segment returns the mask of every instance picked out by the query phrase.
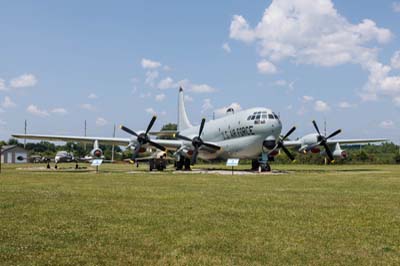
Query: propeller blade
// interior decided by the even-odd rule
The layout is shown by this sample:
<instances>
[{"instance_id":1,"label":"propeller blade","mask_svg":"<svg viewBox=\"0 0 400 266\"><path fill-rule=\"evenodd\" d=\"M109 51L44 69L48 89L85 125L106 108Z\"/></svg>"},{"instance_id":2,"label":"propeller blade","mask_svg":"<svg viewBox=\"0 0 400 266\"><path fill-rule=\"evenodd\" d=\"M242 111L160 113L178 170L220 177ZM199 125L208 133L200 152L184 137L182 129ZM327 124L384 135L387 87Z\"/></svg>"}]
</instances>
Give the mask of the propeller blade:
<instances>
[{"instance_id":1,"label":"propeller blade","mask_svg":"<svg viewBox=\"0 0 400 266\"><path fill-rule=\"evenodd\" d=\"M286 134L282 139L282 142L284 140L292 134L296 129L296 128L294 125Z\"/></svg>"},{"instance_id":2,"label":"propeller blade","mask_svg":"<svg viewBox=\"0 0 400 266\"><path fill-rule=\"evenodd\" d=\"M203 118L200 125L199 132L199 137L200 137L203 131L206 120L207 119Z\"/></svg>"},{"instance_id":3,"label":"propeller blade","mask_svg":"<svg viewBox=\"0 0 400 266\"><path fill-rule=\"evenodd\" d=\"M176 138L188 141L192 142L191 141L193 140L185 136L181 135L178 133L177 135L176 133Z\"/></svg>"},{"instance_id":4,"label":"propeller blade","mask_svg":"<svg viewBox=\"0 0 400 266\"><path fill-rule=\"evenodd\" d=\"M147 135L149 131L150 131L154 124L156 119L157 119L157 116L153 116L148 126L145 134Z\"/></svg>"},{"instance_id":5,"label":"propeller blade","mask_svg":"<svg viewBox=\"0 0 400 266\"><path fill-rule=\"evenodd\" d=\"M197 160L198 153L198 149L196 148L193 153L192 156L191 161L191 165L192 165L196 164Z\"/></svg>"},{"instance_id":6,"label":"propeller blade","mask_svg":"<svg viewBox=\"0 0 400 266\"><path fill-rule=\"evenodd\" d=\"M329 147L326 142L323 142L322 144L324 147L327 155L331 162L334 161L334 158L332 153Z\"/></svg>"},{"instance_id":7,"label":"propeller blade","mask_svg":"<svg viewBox=\"0 0 400 266\"><path fill-rule=\"evenodd\" d=\"M312 122L314 126L314 127L319 135L321 136L321 134L315 120L312 121Z\"/></svg>"},{"instance_id":8,"label":"propeller blade","mask_svg":"<svg viewBox=\"0 0 400 266\"><path fill-rule=\"evenodd\" d=\"M135 160L137 157L141 148L141 145L137 145L132 155L132 160Z\"/></svg>"},{"instance_id":9,"label":"propeller blade","mask_svg":"<svg viewBox=\"0 0 400 266\"><path fill-rule=\"evenodd\" d=\"M222 148L218 146L210 143L204 142L202 143L203 145L216 150L220 150Z\"/></svg>"},{"instance_id":10,"label":"propeller blade","mask_svg":"<svg viewBox=\"0 0 400 266\"><path fill-rule=\"evenodd\" d=\"M121 130L122 130L128 133L137 137L138 135L137 133L130 129L122 125L120 126Z\"/></svg>"},{"instance_id":11,"label":"propeller blade","mask_svg":"<svg viewBox=\"0 0 400 266\"><path fill-rule=\"evenodd\" d=\"M341 129L339 129L337 130L331 134L327 137L325 138L327 139L331 138L335 136L340 133L341 133Z\"/></svg>"},{"instance_id":12,"label":"propeller blade","mask_svg":"<svg viewBox=\"0 0 400 266\"><path fill-rule=\"evenodd\" d=\"M282 149L287 156L288 156L291 161L294 161L295 159L294 157L286 147L282 145L281 149Z\"/></svg>"},{"instance_id":13,"label":"propeller blade","mask_svg":"<svg viewBox=\"0 0 400 266\"><path fill-rule=\"evenodd\" d=\"M160 150L164 151L167 149L165 147L155 142L151 141L148 142L148 143L153 146Z\"/></svg>"}]
</instances>

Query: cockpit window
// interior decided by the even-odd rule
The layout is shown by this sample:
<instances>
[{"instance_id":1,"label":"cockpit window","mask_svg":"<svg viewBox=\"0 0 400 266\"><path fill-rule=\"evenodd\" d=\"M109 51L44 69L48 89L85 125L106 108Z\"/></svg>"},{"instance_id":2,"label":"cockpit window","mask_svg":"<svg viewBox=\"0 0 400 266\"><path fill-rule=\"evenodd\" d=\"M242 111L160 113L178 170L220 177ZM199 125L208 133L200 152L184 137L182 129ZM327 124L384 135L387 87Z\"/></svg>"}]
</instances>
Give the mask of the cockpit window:
<instances>
[{"instance_id":1,"label":"cockpit window","mask_svg":"<svg viewBox=\"0 0 400 266\"><path fill-rule=\"evenodd\" d=\"M274 112L273 114L276 119L280 119L279 118Z\"/></svg>"},{"instance_id":2,"label":"cockpit window","mask_svg":"<svg viewBox=\"0 0 400 266\"><path fill-rule=\"evenodd\" d=\"M274 119L274 116L272 114L268 114L269 119Z\"/></svg>"},{"instance_id":3,"label":"cockpit window","mask_svg":"<svg viewBox=\"0 0 400 266\"><path fill-rule=\"evenodd\" d=\"M265 119L267 118L267 115L266 114L262 114L262 118Z\"/></svg>"},{"instance_id":4,"label":"cockpit window","mask_svg":"<svg viewBox=\"0 0 400 266\"><path fill-rule=\"evenodd\" d=\"M254 120L256 117L254 114L251 118L251 120Z\"/></svg>"}]
</instances>

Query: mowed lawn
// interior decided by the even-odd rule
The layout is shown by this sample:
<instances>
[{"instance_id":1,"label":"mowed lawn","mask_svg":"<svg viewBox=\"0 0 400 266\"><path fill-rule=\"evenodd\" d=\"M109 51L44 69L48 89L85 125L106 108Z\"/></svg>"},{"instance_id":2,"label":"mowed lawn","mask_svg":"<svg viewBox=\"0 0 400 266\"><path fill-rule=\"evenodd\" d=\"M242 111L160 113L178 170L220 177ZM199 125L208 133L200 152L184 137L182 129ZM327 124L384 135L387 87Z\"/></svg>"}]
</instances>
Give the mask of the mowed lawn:
<instances>
[{"instance_id":1,"label":"mowed lawn","mask_svg":"<svg viewBox=\"0 0 400 266\"><path fill-rule=\"evenodd\" d=\"M331 166L273 165L273 169L286 170L286 174L262 175L175 174L171 171L160 173L146 173L142 167L139 173L128 173L133 167L129 165L109 165L101 167L102 172L76 172L68 170L34 171L5 165L0 176L0 265L305 265L400 265L400 166L379 165L341 166Z\"/></svg>"}]
</instances>

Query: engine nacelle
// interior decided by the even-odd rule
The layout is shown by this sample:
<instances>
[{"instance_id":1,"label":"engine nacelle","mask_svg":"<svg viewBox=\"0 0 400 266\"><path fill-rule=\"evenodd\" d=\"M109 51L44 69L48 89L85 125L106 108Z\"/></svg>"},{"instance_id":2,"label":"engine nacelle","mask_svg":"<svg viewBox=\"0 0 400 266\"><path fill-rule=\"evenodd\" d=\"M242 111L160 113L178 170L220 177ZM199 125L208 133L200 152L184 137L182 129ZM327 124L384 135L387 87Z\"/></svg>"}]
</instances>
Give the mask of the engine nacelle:
<instances>
[{"instance_id":1,"label":"engine nacelle","mask_svg":"<svg viewBox=\"0 0 400 266\"><path fill-rule=\"evenodd\" d=\"M334 157L347 158L348 156L347 152L343 150L335 150L334 152L333 150L333 155Z\"/></svg>"},{"instance_id":2,"label":"engine nacelle","mask_svg":"<svg viewBox=\"0 0 400 266\"><path fill-rule=\"evenodd\" d=\"M99 148L94 148L90 153L93 158L101 158L103 154L103 151Z\"/></svg>"},{"instance_id":3,"label":"engine nacelle","mask_svg":"<svg viewBox=\"0 0 400 266\"><path fill-rule=\"evenodd\" d=\"M322 150L318 147L314 147L310 150L312 154L313 152L314 154L322 152L320 151Z\"/></svg>"},{"instance_id":4,"label":"engine nacelle","mask_svg":"<svg viewBox=\"0 0 400 266\"><path fill-rule=\"evenodd\" d=\"M345 158L347 158L348 155L346 151L341 149L340 145L339 144L338 142L335 147L335 149L332 153L334 157Z\"/></svg>"}]
</instances>

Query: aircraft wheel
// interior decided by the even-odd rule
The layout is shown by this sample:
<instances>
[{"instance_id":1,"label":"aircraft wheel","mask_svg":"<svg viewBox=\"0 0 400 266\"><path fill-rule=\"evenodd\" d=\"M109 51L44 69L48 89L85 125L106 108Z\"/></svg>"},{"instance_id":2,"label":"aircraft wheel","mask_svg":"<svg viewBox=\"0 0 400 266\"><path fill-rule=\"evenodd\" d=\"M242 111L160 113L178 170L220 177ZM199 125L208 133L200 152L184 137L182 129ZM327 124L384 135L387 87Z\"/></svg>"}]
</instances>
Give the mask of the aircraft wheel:
<instances>
[{"instance_id":1,"label":"aircraft wheel","mask_svg":"<svg viewBox=\"0 0 400 266\"><path fill-rule=\"evenodd\" d=\"M251 170L256 171L258 171L259 165L259 163L257 159L253 159L252 161Z\"/></svg>"},{"instance_id":2,"label":"aircraft wheel","mask_svg":"<svg viewBox=\"0 0 400 266\"><path fill-rule=\"evenodd\" d=\"M267 163L264 168L265 173L266 172L270 172L271 171L271 167L270 164Z\"/></svg>"},{"instance_id":3,"label":"aircraft wheel","mask_svg":"<svg viewBox=\"0 0 400 266\"><path fill-rule=\"evenodd\" d=\"M189 158L186 158L184 162L185 171L191 171L191 162Z\"/></svg>"},{"instance_id":4,"label":"aircraft wheel","mask_svg":"<svg viewBox=\"0 0 400 266\"><path fill-rule=\"evenodd\" d=\"M181 171L183 169L184 163L184 157L181 156L179 160L177 161L176 162L176 170Z\"/></svg>"}]
</instances>

